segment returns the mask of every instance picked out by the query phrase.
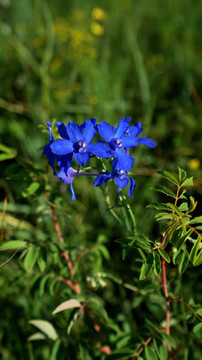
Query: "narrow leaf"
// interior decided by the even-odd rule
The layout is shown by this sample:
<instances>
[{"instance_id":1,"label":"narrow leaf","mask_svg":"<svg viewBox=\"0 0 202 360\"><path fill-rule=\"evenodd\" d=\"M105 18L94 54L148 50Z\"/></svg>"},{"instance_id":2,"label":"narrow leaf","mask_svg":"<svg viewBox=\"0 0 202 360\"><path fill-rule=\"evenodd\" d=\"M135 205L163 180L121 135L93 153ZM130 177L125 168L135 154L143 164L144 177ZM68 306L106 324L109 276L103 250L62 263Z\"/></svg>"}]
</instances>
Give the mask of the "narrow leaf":
<instances>
[{"instance_id":1,"label":"narrow leaf","mask_svg":"<svg viewBox=\"0 0 202 360\"><path fill-rule=\"evenodd\" d=\"M168 351L166 346L163 342L158 339L154 338L153 341L156 351L159 357L159 359L163 360L167 360L168 358Z\"/></svg>"},{"instance_id":2,"label":"narrow leaf","mask_svg":"<svg viewBox=\"0 0 202 360\"><path fill-rule=\"evenodd\" d=\"M197 254L201 240L201 238L199 235L196 241L191 250L190 255L190 260L193 264L194 265Z\"/></svg>"},{"instance_id":3,"label":"narrow leaf","mask_svg":"<svg viewBox=\"0 0 202 360\"><path fill-rule=\"evenodd\" d=\"M55 340L59 337L58 336L57 333L55 329L51 323L45 320L40 320L36 319L38 320L32 320L28 322L33 325L46 334L50 339Z\"/></svg>"},{"instance_id":4,"label":"narrow leaf","mask_svg":"<svg viewBox=\"0 0 202 360\"><path fill-rule=\"evenodd\" d=\"M132 355L130 356L134 355L134 351L129 349L120 349L112 351L108 356L107 354L106 360L113 360L124 359L129 356Z\"/></svg>"},{"instance_id":5,"label":"narrow leaf","mask_svg":"<svg viewBox=\"0 0 202 360\"><path fill-rule=\"evenodd\" d=\"M168 343L170 344L172 348L176 348L176 343L174 339L174 338L167 334L163 332L160 333L160 334L163 339Z\"/></svg>"},{"instance_id":6,"label":"narrow leaf","mask_svg":"<svg viewBox=\"0 0 202 360\"><path fill-rule=\"evenodd\" d=\"M202 225L202 216L198 216L200 217L196 217L190 220L189 223L190 224L201 223Z\"/></svg>"},{"instance_id":7,"label":"narrow leaf","mask_svg":"<svg viewBox=\"0 0 202 360\"><path fill-rule=\"evenodd\" d=\"M0 246L0 250L13 250L22 249L26 248L27 244L25 241L19 240L14 240L6 242L5 242Z\"/></svg>"},{"instance_id":8,"label":"narrow leaf","mask_svg":"<svg viewBox=\"0 0 202 360\"><path fill-rule=\"evenodd\" d=\"M35 264L35 263L37 259L38 253L38 249L34 246L30 246L24 260L24 266L26 271L28 271L32 269Z\"/></svg>"},{"instance_id":9,"label":"narrow leaf","mask_svg":"<svg viewBox=\"0 0 202 360\"><path fill-rule=\"evenodd\" d=\"M182 274L186 269L188 265L189 261L189 254L187 250L185 249L183 253L182 259L179 266L179 273Z\"/></svg>"},{"instance_id":10,"label":"narrow leaf","mask_svg":"<svg viewBox=\"0 0 202 360\"><path fill-rule=\"evenodd\" d=\"M196 258L194 264L194 266L199 266L202 262L202 249L199 254Z\"/></svg>"},{"instance_id":11,"label":"narrow leaf","mask_svg":"<svg viewBox=\"0 0 202 360\"><path fill-rule=\"evenodd\" d=\"M50 360L58 360L58 357L57 356L61 342L61 340L59 339L57 339L53 347L51 355Z\"/></svg>"},{"instance_id":12,"label":"narrow leaf","mask_svg":"<svg viewBox=\"0 0 202 360\"><path fill-rule=\"evenodd\" d=\"M158 171L158 173L162 176L176 185L179 185L178 180L170 173L166 171Z\"/></svg>"},{"instance_id":13,"label":"narrow leaf","mask_svg":"<svg viewBox=\"0 0 202 360\"><path fill-rule=\"evenodd\" d=\"M139 280L142 280L146 278L151 272L153 265L153 255L150 253L147 258L146 261L147 262L144 262L141 268Z\"/></svg>"},{"instance_id":14,"label":"narrow leaf","mask_svg":"<svg viewBox=\"0 0 202 360\"><path fill-rule=\"evenodd\" d=\"M176 198L176 196L170 189L163 185L164 186L158 185L157 184L154 188L155 190L165 194L168 196L173 197L171 198Z\"/></svg>"},{"instance_id":15,"label":"narrow leaf","mask_svg":"<svg viewBox=\"0 0 202 360\"><path fill-rule=\"evenodd\" d=\"M187 233L183 235L178 239L176 244L175 245L178 251L182 246L183 246L187 239L191 234L193 231L192 229L189 229Z\"/></svg>"},{"instance_id":16,"label":"narrow leaf","mask_svg":"<svg viewBox=\"0 0 202 360\"><path fill-rule=\"evenodd\" d=\"M60 304L53 312L53 314L55 314L68 309L77 308L81 307L81 303L77 300L75 299L72 299L68 300Z\"/></svg>"},{"instance_id":17,"label":"narrow leaf","mask_svg":"<svg viewBox=\"0 0 202 360\"><path fill-rule=\"evenodd\" d=\"M180 185L185 179L187 174L185 170L184 170L179 167L178 168L179 179Z\"/></svg>"},{"instance_id":18,"label":"narrow leaf","mask_svg":"<svg viewBox=\"0 0 202 360\"><path fill-rule=\"evenodd\" d=\"M161 262L160 257L157 251L154 251L153 254L153 259L154 271L157 276L160 274L161 270Z\"/></svg>"},{"instance_id":19,"label":"narrow leaf","mask_svg":"<svg viewBox=\"0 0 202 360\"><path fill-rule=\"evenodd\" d=\"M195 325L193 329L193 331L197 338L200 340L202 339L202 323L198 323L200 324Z\"/></svg>"},{"instance_id":20,"label":"narrow leaf","mask_svg":"<svg viewBox=\"0 0 202 360\"><path fill-rule=\"evenodd\" d=\"M187 178L181 185L181 187L186 186L192 186L193 184L193 177L189 177L191 178Z\"/></svg>"},{"instance_id":21,"label":"narrow leaf","mask_svg":"<svg viewBox=\"0 0 202 360\"><path fill-rule=\"evenodd\" d=\"M149 346L145 346L145 355L147 360L158 360L158 359L155 353L151 347Z\"/></svg>"},{"instance_id":22,"label":"narrow leaf","mask_svg":"<svg viewBox=\"0 0 202 360\"><path fill-rule=\"evenodd\" d=\"M161 256L166 260L166 262L170 263L170 258L166 251L160 248L158 248L158 251Z\"/></svg>"},{"instance_id":23,"label":"narrow leaf","mask_svg":"<svg viewBox=\"0 0 202 360\"><path fill-rule=\"evenodd\" d=\"M180 261L181 258L183 254L183 251L180 249L174 253L172 260L174 265L177 265Z\"/></svg>"},{"instance_id":24,"label":"narrow leaf","mask_svg":"<svg viewBox=\"0 0 202 360\"><path fill-rule=\"evenodd\" d=\"M48 339L47 338L44 334L40 332L37 332L32 335L28 337L27 341L31 341L42 340Z\"/></svg>"}]
</instances>

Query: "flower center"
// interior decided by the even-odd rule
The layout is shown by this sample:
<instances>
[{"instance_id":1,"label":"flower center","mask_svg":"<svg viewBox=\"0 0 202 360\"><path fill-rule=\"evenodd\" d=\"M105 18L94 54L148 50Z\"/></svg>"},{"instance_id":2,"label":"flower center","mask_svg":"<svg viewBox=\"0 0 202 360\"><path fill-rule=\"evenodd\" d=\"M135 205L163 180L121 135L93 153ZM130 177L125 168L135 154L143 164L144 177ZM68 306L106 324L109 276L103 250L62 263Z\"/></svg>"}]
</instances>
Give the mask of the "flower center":
<instances>
[{"instance_id":1,"label":"flower center","mask_svg":"<svg viewBox=\"0 0 202 360\"><path fill-rule=\"evenodd\" d=\"M122 144L121 140L117 139L118 138L113 138L110 143L111 147L114 149L118 147L119 148L123 147L122 146Z\"/></svg>"},{"instance_id":2,"label":"flower center","mask_svg":"<svg viewBox=\"0 0 202 360\"><path fill-rule=\"evenodd\" d=\"M81 153L85 152L86 151L86 147L87 145L85 141L79 141L77 144L77 151Z\"/></svg>"},{"instance_id":3,"label":"flower center","mask_svg":"<svg viewBox=\"0 0 202 360\"><path fill-rule=\"evenodd\" d=\"M117 175L120 179L124 179L126 175L126 171L122 170L117 170Z\"/></svg>"}]
</instances>

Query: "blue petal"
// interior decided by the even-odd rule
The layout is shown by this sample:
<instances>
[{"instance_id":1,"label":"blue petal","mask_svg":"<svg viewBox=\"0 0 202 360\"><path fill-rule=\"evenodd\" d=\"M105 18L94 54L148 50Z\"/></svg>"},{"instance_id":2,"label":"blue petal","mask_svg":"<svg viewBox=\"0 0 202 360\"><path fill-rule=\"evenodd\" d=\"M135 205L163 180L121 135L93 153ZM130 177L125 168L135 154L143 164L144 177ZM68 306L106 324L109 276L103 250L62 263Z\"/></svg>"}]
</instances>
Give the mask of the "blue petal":
<instances>
[{"instance_id":1,"label":"blue petal","mask_svg":"<svg viewBox=\"0 0 202 360\"><path fill-rule=\"evenodd\" d=\"M121 139L122 147L125 149L130 149L130 148L138 145L138 140L132 136L128 136L124 137Z\"/></svg>"},{"instance_id":2,"label":"blue petal","mask_svg":"<svg viewBox=\"0 0 202 360\"><path fill-rule=\"evenodd\" d=\"M51 144L51 149L54 154L59 155L65 155L69 153L73 152L73 145L72 141L64 139L59 139L55 141Z\"/></svg>"},{"instance_id":3,"label":"blue petal","mask_svg":"<svg viewBox=\"0 0 202 360\"><path fill-rule=\"evenodd\" d=\"M88 121L85 120L84 123L85 124L83 132L83 137L86 141L87 139L87 144L89 144L93 139L97 131L97 129L95 127L94 122L90 120Z\"/></svg>"},{"instance_id":4,"label":"blue petal","mask_svg":"<svg viewBox=\"0 0 202 360\"><path fill-rule=\"evenodd\" d=\"M74 157L77 163L83 166L87 163L91 156L90 152L85 152L81 153L77 152L74 152Z\"/></svg>"},{"instance_id":5,"label":"blue petal","mask_svg":"<svg viewBox=\"0 0 202 360\"><path fill-rule=\"evenodd\" d=\"M71 167L72 161L72 157L73 153L69 153L71 154L64 155L60 157L57 161L59 167L62 168L69 169Z\"/></svg>"},{"instance_id":6,"label":"blue petal","mask_svg":"<svg viewBox=\"0 0 202 360\"><path fill-rule=\"evenodd\" d=\"M49 165L51 166L53 170L53 174L56 175L57 175L54 168L54 164L56 157L52 152L49 144L48 144L44 147L43 151L43 155L46 155L48 160Z\"/></svg>"},{"instance_id":7,"label":"blue petal","mask_svg":"<svg viewBox=\"0 0 202 360\"><path fill-rule=\"evenodd\" d=\"M70 185L71 198L72 202L74 200L76 200L76 196L74 192L73 185L71 182Z\"/></svg>"},{"instance_id":8,"label":"blue petal","mask_svg":"<svg viewBox=\"0 0 202 360\"><path fill-rule=\"evenodd\" d=\"M134 179L129 178L130 183L128 191L128 196L131 197L134 195L132 194L136 186L136 183Z\"/></svg>"},{"instance_id":9,"label":"blue petal","mask_svg":"<svg viewBox=\"0 0 202 360\"><path fill-rule=\"evenodd\" d=\"M119 177L115 176L114 178L117 186L119 190L120 189L126 187L129 181L129 178L126 176L125 178L121 179Z\"/></svg>"},{"instance_id":10,"label":"blue petal","mask_svg":"<svg viewBox=\"0 0 202 360\"><path fill-rule=\"evenodd\" d=\"M108 158L112 156L113 155L113 151L109 148L109 146L103 143L95 143L87 146L87 151L90 152L96 156L102 158Z\"/></svg>"},{"instance_id":11,"label":"blue petal","mask_svg":"<svg viewBox=\"0 0 202 360\"><path fill-rule=\"evenodd\" d=\"M146 137L144 137L137 139L138 141L138 143L140 143L144 145L149 146L151 148L157 147L156 146L157 144L150 139Z\"/></svg>"},{"instance_id":12,"label":"blue petal","mask_svg":"<svg viewBox=\"0 0 202 360\"><path fill-rule=\"evenodd\" d=\"M118 156L117 163L117 170L121 170L130 171L130 170L134 163L134 159L133 159L132 155L128 155L124 150L116 149L116 152Z\"/></svg>"},{"instance_id":13,"label":"blue petal","mask_svg":"<svg viewBox=\"0 0 202 360\"><path fill-rule=\"evenodd\" d=\"M103 122L102 120L100 125L98 125L98 130L100 134L100 136L106 140L106 142L110 142L112 138L113 134L113 133L112 129L110 125L104 121Z\"/></svg>"},{"instance_id":14,"label":"blue petal","mask_svg":"<svg viewBox=\"0 0 202 360\"><path fill-rule=\"evenodd\" d=\"M131 119L132 118L126 117L122 119L119 122L118 126L114 135L114 137L118 138L119 139L123 137L125 133L128 129L129 123Z\"/></svg>"},{"instance_id":15,"label":"blue petal","mask_svg":"<svg viewBox=\"0 0 202 360\"><path fill-rule=\"evenodd\" d=\"M74 142L79 142L77 141L83 140L83 136L81 131L79 125L71 121L70 120L69 124L68 124L66 129L70 139Z\"/></svg>"},{"instance_id":16,"label":"blue petal","mask_svg":"<svg viewBox=\"0 0 202 360\"><path fill-rule=\"evenodd\" d=\"M58 132L61 137L67 139L69 139L69 137L66 130L66 126L65 124L60 122L56 122L55 124L58 128Z\"/></svg>"},{"instance_id":17,"label":"blue petal","mask_svg":"<svg viewBox=\"0 0 202 360\"><path fill-rule=\"evenodd\" d=\"M128 135L131 136L135 137L139 135L143 130L141 123L142 122L137 122L136 124L131 126L132 127L129 127Z\"/></svg>"},{"instance_id":18,"label":"blue petal","mask_svg":"<svg viewBox=\"0 0 202 360\"><path fill-rule=\"evenodd\" d=\"M104 184L110 179L112 178L112 174L111 174L107 172L103 173L100 174L105 174L105 176L97 176L94 180L93 182L94 186L98 187L99 186L103 185Z\"/></svg>"},{"instance_id":19,"label":"blue petal","mask_svg":"<svg viewBox=\"0 0 202 360\"><path fill-rule=\"evenodd\" d=\"M65 184L69 184L73 182L75 175L77 172L72 168L71 167L67 169L64 167L63 166L58 174L58 176Z\"/></svg>"},{"instance_id":20,"label":"blue petal","mask_svg":"<svg viewBox=\"0 0 202 360\"><path fill-rule=\"evenodd\" d=\"M49 143L52 143L54 141L51 128L51 122L47 121L46 124L48 126L47 129L49 132Z\"/></svg>"}]
</instances>

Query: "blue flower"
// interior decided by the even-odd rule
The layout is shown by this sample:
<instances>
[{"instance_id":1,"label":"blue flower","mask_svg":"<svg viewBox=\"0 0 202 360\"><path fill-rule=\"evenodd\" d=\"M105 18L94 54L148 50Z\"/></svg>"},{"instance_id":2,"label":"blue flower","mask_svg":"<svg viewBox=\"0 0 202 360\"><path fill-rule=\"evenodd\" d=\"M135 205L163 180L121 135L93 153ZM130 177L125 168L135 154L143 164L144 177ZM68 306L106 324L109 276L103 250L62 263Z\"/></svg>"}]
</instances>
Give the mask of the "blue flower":
<instances>
[{"instance_id":1,"label":"blue flower","mask_svg":"<svg viewBox=\"0 0 202 360\"><path fill-rule=\"evenodd\" d=\"M71 121L69 123L66 127L66 132L63 125L63 129L60 122L61 131L60 133L64 139L55 140L51 145L51 151L56 155L62 155L73 154L75 159L77 163L84 166L91 157L91 153L96 156L103 158L109 158L112 154L109 147L105 144L99 143L90 144L94 137L97 132L97 125L95 119L91 119L88 121L85 120L83 125L79 126L79 125ZM63 136L67 134L68 138Z\"/></svg>"},{"instance_id":2,"label":"blue flower","mask_svg":"<svg viewBox=\"0 0 202 360\"><path fill-rule=\"evenodd\" d=\"M60 171L58 174L58 177L66 184L70 184L71 198L71 200L75 200L76 199L76 195L75 195L73 187L73 182L74 178L77 173L72 167L66 168L61 166Z\"/></svg>"},{"instance_id":3,"label":"blue flower","mask_svg":"<svg viewBox=\"0 0 202 360\"><path fill-rule=\"evenodd\" d=\"M54 163L56 159L57 161L57 156L53 153L51 149L51 145L54 141L54 139L52 133L51 127L51 123L49 121L45 123L48 125L47 129L49 132L49 144L46 145L43 150L43 155L46 155L50 166L51 166L53 170L53 174L56 175L57 175L54 168Z\"/></svg>"},{"instance_id":4,"label":"blue flower","mask_svg":"<svg viewBox=\"0 0 202 360\"><path fill-rule=\"evenodd\" d=\"M102 121L100 125L98 125L98 130L101 136L101 137L105 139L106 143L108 143L112 151L114 157L115 159L116 157L120 167L127 171L129 171L134 163L134 159L125 152L125 150L137 145L137 140L132 137L128 136L125 136L126 132L128 131L130 119L129 117L125 117L119 121L117 128L110 126L107 122L103 121Z\"/></svg>"},{"instance_id":5,"label":"blue flower","mask_svg":"<svg viewBox=\"0 0 202 360\"><path fill-rule=\"evenodd\" d=\"M149 147L154 148L156 145L157 144L150 139L146 137L137 138L137 137L143 130L141 123L142 122L138 122L134 125L130 126L128 130L127 130L125 134L126 138L132 138L136 140L137 144L132 146L136 146L140 143Z\"/></svg>"},{"instance_id":6,"label":"blue flower","mask_svg":"<svg viewBox=\"0 0 202 360\"><path fill-rule=\"evenodd\" d=\"M115 180L117 187L118 191L123 188L125 188L128 184L129 182L128 196L131 197L136 185L136 184L135 180L128 177L126 171L119 168L119 164L116 158L113 161L113 166L112 173L106 172L99 173L103 176L99 176L99 175L93 180L95 181L93 183L95 187L100 186L106 183L108 180L113 179ZM102 175L105 174L105 176Z\"/></svg>"}]
</instances>

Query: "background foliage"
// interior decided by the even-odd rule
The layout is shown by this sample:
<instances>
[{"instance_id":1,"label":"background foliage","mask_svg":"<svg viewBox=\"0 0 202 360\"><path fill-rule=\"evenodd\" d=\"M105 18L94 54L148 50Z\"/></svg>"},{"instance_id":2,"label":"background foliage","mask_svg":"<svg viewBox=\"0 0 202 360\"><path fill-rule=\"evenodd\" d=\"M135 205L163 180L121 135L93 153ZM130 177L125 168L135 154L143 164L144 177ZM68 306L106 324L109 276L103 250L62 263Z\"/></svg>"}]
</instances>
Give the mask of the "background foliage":
<instances>
[{"instance_id":1,"label":"background foliage","mask_svg":"<svg viewBox=\"0 0 202 360\"><path fill-rule=\"evenodd\" d=\"M0 323L0 352L3 358L11 360L23 358L30 359L65 358L70 354L72 359L105 358L105 354L99 351L101 345L110 343L111 349L129 349L145 340L157 330L150 325L165 327L165 303L156 276L139 281L142 259L136 247L127 251L123 261L121 244L116 242L132 231L123 208L116 209L116 213L124 220L125 226L120 225L108 209L114 202L116 194L110 191L110 198L105 196L102 189L94 188L89 180L81 177L75 180L76 202L70 202L70 193L65 185L53 178L42 155L43 146L49 141L45 125L46 120L67 122L71 120L79 123L94 116L98 121L105 120L114 125L124 116L132 116L132 122L142 121L144 134L159 144L153 151L140 146L135 153L135 163L134 172L137 185L133 198L129 203L136 216L138 234L148 236L151 241L159 241L159 226L154 220L155 210L145 208L147 204L167 201L165 194L152 191L153 186L168 184L157 175L157 170L166 170L176 173L178 165L187 171L189 177L194 176L194 187L188 191L199 202L202 190L200 165L201 153L201 64L200 29L202 5L201 1L180 0L174 4L171 0L162 1L104 1L100 2L23 0L1 0L0 43L0 119L1 201L0 205L1 225L1 242L20 240L29 244L29 251L19 242L17 253L11 249L0 253L1 264L0 293L1 306ZM177 359L199 359L199 337L189 336L189 332L197 323L197 318L190 318L190 324L186 320L192 314L182 302L172 304L173 336L178 338L177 350L173 356ZM168 265L170 290L196 309L201 300L200 267L189 267L183 275L177 276L175 267ZM73 261L77 260L76 275L82 289L82 297L89 300L90 316L86 312L80 323L76 317L80 314L72 309L53 316L52 312L60 303L73 297L72 291L62 279L68 279L70 274L61 253L68 249ZM27 338L33 334L34 328L29 322L34 319L43 319L51 322L59 335L44 341L27 342ZM59 243L53 220L55 212L65 241L65 247ZM98 321L103 339L94 328ZM77 355L75 343L79 340L81 346ZM141 356L153 359L150 352ZM193 215L198 216L200 211L195 208Z\"/></svg>"}]
</instances>

